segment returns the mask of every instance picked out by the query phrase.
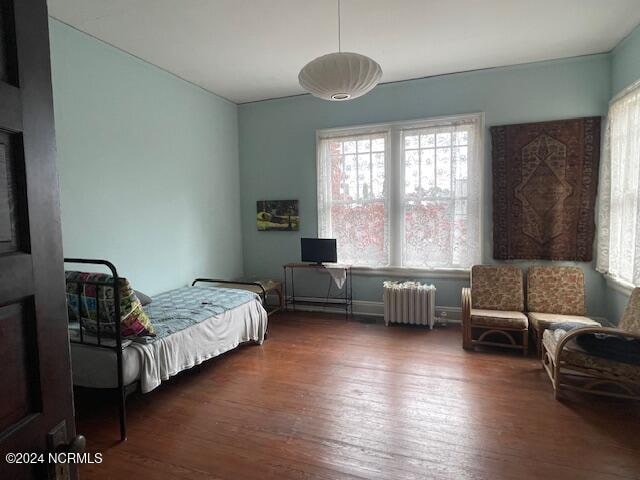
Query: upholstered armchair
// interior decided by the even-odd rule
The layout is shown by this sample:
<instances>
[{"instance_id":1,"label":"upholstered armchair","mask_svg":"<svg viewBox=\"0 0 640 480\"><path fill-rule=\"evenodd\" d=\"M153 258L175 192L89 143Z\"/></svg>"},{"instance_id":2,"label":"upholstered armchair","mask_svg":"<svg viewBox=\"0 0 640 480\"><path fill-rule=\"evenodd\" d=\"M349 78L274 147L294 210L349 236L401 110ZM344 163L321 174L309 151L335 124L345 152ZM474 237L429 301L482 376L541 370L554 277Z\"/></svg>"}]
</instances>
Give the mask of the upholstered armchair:
<instances>
[{"instance_id":1,"label":"upholstered armchair","mask_svg":"<svg viewBox=\"0 0 640 480\"><path fill-rule=\"evenodd\" d=\"M580 335L603 334L625 340L633 340L640 343L640 288L634 288L622 318L617 328L587 326L566 331L559 329L545 331L543 335L543 354L542 363L552 382L556 397L560 396L561 389L566 389L609 396L640 400L640 366L636 347L635 362L614 360L610 356L596 355L590 353L580 346ZM606 340L601 338L595 342Z\"/></svg>"},{"instance_id":2,"label":"upholstered armchair","mask_svg":"<svg viewBox=\"0 0 640 480\"><path fill-rule=\"evenodd\" d=\"M509 265L494 265L490 266L478 265L471 268L471 287L462 289L463 349L473 349L476 345L497 346L520 350L526 355L528 347L528 321L524 312L524 300L523 273L520 268Z\"/></svg>"},{"instance_id":3,"label":"upholstered armchair","mask_svg":"<svg viewBox=\"0 0 640 480\"><path fill-rule=\"evenodd\" d=\"M536 343L539 355L541 355L542 343L542 337L545 330L554 324L565 323L580 323L586 326L601 326L598 322L586 317L584 278L583 271L577 267L537 266L531 266L528 271L527 280L527 306L529 321Z\"/></svg>"}]
</instances>

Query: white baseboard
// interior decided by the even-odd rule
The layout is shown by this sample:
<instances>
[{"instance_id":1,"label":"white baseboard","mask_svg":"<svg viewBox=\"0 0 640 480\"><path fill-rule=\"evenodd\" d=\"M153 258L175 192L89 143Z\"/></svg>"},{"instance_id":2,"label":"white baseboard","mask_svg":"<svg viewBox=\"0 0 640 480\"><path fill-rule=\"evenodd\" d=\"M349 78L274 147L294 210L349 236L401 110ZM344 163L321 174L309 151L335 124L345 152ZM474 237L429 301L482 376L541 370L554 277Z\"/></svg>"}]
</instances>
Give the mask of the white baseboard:
<instances>
[{"instance_id":1,"label":"white baseboard","mask_svg":"<svg viewBox=\"0 0 640 480\"><path fill-rule=\"evenodd\" d=\"M358 300L353 300L353 315L383 318L384 314L384 306L383 302L379 302ZM461 323L461 307L441 306L435 306L436 318L436 323L445 324L449 323L452 324ZM320 306L296 305L296 310L303 311L331 313L344 313L344 309L337 308L329 306L325 307ZM595 316L589 316L594 320L599 322L604 326L610 326L611 324L607 318ZM299 300L309 300L305 297L300 297Z\"/></svg>"},{"instance_id":2,"label":"white baseboard","mask_svg":"<svg viewBox=\"0 0 640 480\"><path fill-rule=\"evenodd\" d=\"M384 306L383 302L379 302L359 300L353 300L353 315L376 317L382 318L384 315ZM437 306L435 308L437 323L460 323L461 319L461 307ZM325 307L322 306L296 305L296 310L330 313L344 313L344 309L333 307L329 305ZM298 300L308 300L302 297Z\"/></svg>"}]
</instances>

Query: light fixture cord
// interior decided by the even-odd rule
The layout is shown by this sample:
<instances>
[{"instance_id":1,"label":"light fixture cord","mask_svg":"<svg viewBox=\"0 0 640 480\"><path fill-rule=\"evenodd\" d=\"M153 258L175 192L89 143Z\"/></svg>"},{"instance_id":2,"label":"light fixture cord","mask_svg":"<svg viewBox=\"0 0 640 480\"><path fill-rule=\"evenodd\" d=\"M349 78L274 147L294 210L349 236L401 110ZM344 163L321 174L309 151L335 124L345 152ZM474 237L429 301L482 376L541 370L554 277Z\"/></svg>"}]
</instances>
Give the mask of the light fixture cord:
<instances>
[{"instance_id":1,"label":"light fixture cord","mask_svg":"<svg viewBox=\"0 0 640 480\"><path fill-rule=\"evenodd\" d=\"M341 0L338 0L338 37L339 51L341 54Z\"/></svg>"}]
</instances>

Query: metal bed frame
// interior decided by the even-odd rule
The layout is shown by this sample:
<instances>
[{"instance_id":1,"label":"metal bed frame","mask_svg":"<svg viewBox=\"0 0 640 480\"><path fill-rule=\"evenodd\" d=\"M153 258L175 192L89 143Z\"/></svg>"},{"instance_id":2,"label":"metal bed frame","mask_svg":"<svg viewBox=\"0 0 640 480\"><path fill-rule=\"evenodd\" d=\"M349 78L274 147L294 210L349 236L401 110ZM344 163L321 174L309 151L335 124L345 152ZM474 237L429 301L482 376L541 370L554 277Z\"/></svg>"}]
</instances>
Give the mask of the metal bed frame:
<instances>
[{"instance_id":1,"label":"metal bed frame","mask_svg":"<svg viewBox=\"0 0 640 480\"><path fill-rule=\"evenodd\" d=\"M79 327L79 339L70 339L70 343L85 345L110 350L115 353L117 365L117 387L111 390L117 391L119 418L120 441L125 441L127 437L126 406L126 397L138 389L138 381L125 386L123 376L123 351L120 321L115 321L115 338L108 336L108 340L115 340L115 345L108 345L103 342L104 338L101 333L100 308L100 302L96 300L96 329L95 340L89 341L85 339L83 319L80 310L78 315ZM96 265L101 265L110 270L112 278L111 282L83 281L78 281L78 288L79 306L81 302L81 297L84 290L84 285L90 285L106 287L112 287L114 294L114 319L121 319L120 302L119 276L115 266L110 261L98 259L64 258L65 263ZM199 282L258 286L263 291L260 296L262 304L266 306L266 291L258 282L230 281L226 280L203 278L196 278L190 286L194 286Z\"/></svg>"},{"instance_id":2,"label":"metal bed frame","mask_svg":"<svg viewBox=\"0 0 640 480\"><path fill-rule=\"evenodd\" d=\"M85 327L82 319L81 310L79 310L78 320L79 322L79 340L70 339L70 343L82 344L114 351L117 363L117 386L116 388L118 397L119 419L120 437L122 442L127 439L126 417L126 408L125 406L126 396L137 388L136 384L131 384L126 388L123 381L122 358L122 342L120 321L115 321L115 346L103 344L101 336L100 303L98 299L96 302L96 341L85 341L84 334ZM65 258L63 262L79 264L100 265L107 267L110 271L112 276L112 282L78 281L78 302L81 306L81 297L84 290L84 285L95 285L96 289L100 286L109 286L113 288L114 296L114 319L121 319L120 304L120 295L119 282L120 278L114 265L110 262L105 260L97 259Z\"/></svg>"},{"instance_id":3,"label":"metal bed frame","mask_svg":"<svg viewBox=\"0 0 640 480\"><path fill-rule=\"evenodd\" d=\"M267 293L263 286L259 282L254 282L236 281L216 279L202 278L197 278L192 282L191 286L195 286L197 282L209 283L232 284L241 285L256 286L260 288L262 292L260 295L263 305L266 305L266 301Z\"/></svg>"},{"instance_id":4,"label":"metal bed frame","mask_svg":"<svg viewBox=\"0 0 640 480\"><path fill-rule=\"evenodd\" d=\"M258 294L261 299L262 304L266 311L269 316L281 310L283 306L279 305L272 305L270 306L267 302L267 298L268 292L260 282L252 282L236 280L227 280L203 278L197 278L192 282L191 286L195 286L199 282L215 283L235 285L240 285L255 286L259 287L262 293ZM284 301L284 295L283 297L283 303ZM266 331L265 333L265 339L266 337Z\"/></svg>"}]
</instances>

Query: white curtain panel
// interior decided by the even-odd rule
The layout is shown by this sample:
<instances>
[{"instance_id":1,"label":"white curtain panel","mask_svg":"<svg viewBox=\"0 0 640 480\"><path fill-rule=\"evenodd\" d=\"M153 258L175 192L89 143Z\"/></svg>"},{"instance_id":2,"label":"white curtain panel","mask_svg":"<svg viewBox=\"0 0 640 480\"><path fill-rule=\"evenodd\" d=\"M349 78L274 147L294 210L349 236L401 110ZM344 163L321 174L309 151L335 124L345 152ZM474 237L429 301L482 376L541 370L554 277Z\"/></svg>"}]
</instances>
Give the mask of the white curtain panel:
<instances>
[{"instance_id":1,"label":"white curtain panel","mask_svg":"<svg viewBox=\"0 0 640 480\"><path fill-rule=\"evenodd\" d=\"M597 266L598 271L627 284L640 285L640 84L636 84L615 98L610 105L605 133L602 162L599 200Z\"/></svg>"},{"instance_id":2,"label":"white curtain panel","mask_svg":"<svg viewBox=\"0 0 640 480\"><path fill-rule=\"evenodd\" d=\"M401 242L402 254L401 264L405 267L420 268L468 268L481 259L481 231L482 159L480 121L479 117L474 116L436 125L408 128L402 130L402 148L401 161L403 165L400 191L401 209L398 213L402 227L396 237Z\"/></svg>"},{"instance_id":3,"label":"white curtain panel","mask_svg":"<svg viewBox=\"0 0 640 480\"><path fill-rule=\"evenodd\" d=\"M385 129L364 133L338 132L327 138L318 138L318 161L317 165L318 183L318 237L323 238L336 238L338 261L352 265L376 267L389 265L389 203L387 174L389 147L388 133Z\"/></svg>"}]
</instances>

